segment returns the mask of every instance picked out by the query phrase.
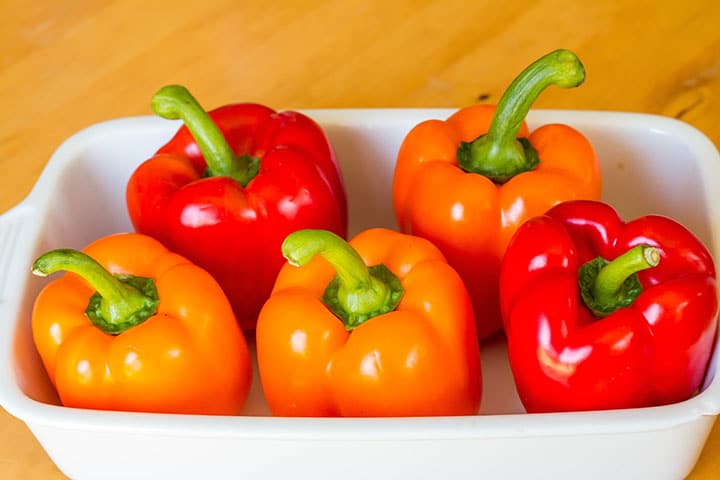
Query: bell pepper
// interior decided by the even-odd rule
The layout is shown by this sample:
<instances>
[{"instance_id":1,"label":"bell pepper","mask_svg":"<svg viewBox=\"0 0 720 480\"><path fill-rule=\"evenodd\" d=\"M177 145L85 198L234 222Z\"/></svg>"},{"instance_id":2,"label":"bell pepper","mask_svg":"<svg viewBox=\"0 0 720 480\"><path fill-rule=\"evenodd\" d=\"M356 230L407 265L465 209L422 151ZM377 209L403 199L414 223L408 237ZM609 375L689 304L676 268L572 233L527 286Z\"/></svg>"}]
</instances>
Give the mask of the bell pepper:
<instances>
[{"instance_id":1,"label":"bell pepper","mask_svg":"<svg viewBox=\"0 0 720 480\"><path fill-rule=\"evenodd\" d=\"M404 139L399 150L393 181L393 198L396 217L400 231L429 239L438 246L464 280L472 299L479 338L486 338L502 327L498 299L499 270L502 257L511 236L524 221L545 211L561 201L576 199L600 199L601 181L599 165L593 146L580 132L565 124L544 125L530 133L524 119L536 97L548 86L554 84L564 88L578 86L584 79L584 69L579 59L570 51L558 50L539 59L522 72L510 85L497 106L477 105L461 109L445 120L427 120L415 126Z\"/></svg>"},{"instance_id":2,"label":"bell pepper","mask_svg":"<svg viewBox=\"0 0 720 480\"><path fill-rule=\"evenodd\" d=\"M519 228L508 247L501 269L500 290L510 363L519 395L528 412L616 409L670 404L688 399L700 386L708 364L716 332L718 307L715 266L709 252L697 237L681 224L665 216L646 215L625 223L611 206L598 201L572 201L557 205L542 216L535 217Z\"/></svg>"},{"instance_id":3,"label":"bell pepper","mask_svg":"<svg viewBox=\"0 0 720 480\"><path fill-rule=\"evenodd\" d=\"M68 272L46 285L37 296L32 313L32 329L34 342L51 381L56 388L63 405L76 408L172 413L233 415L238 413L246 400L251 382L251 362L245 339L226 297L217 282L204 270L145 235L130 233L112 235L93 242L82 251L67 249L52 250L40 256L33 265L33 273L43 276L62 270Z\"/></svg>"},{"instance_id":4,"label":"bell pepper","mask_svg":"<svg viewBox=\"0 0 720 480\"><path fill-rule=\"evenodd\" d=\"M288 262L281 270L272 294L261 310L256 331L258 367L266 400L273 414L281 416L396 416L467 415L477 413L481 396L480 356L471 304L466 290L459 276L445 261L440 251L426 240L381 228L362 231L348 243L330 232L319 230L302 230L289 235L281 247Z\"/></svg>"},{"instance_id":5,"label":"bell pepper","mask_svg":"<svg viewBox=\"0 0 720 480\"><path fill-rule=\"evenodd\" d=\"M347 210L346 195L334 153L322 129L307 116L293 111L276 112L265 106L254 104L235 104L223 106L207 113L184 87L173 85L164 87L153 97L152 106L157 115L172 119L182 118L184 124L170 141L136 169L129 180L126 193L129 214L136 231L153 236L170 248L210 272L220 284L231 302L238 321L245 330L253 329L260 308L269 295L276 276L284 260L280 253L280 244L290 232L303 228L324 228L344 237L347 227Z\"/></svg>"}]
</instances>

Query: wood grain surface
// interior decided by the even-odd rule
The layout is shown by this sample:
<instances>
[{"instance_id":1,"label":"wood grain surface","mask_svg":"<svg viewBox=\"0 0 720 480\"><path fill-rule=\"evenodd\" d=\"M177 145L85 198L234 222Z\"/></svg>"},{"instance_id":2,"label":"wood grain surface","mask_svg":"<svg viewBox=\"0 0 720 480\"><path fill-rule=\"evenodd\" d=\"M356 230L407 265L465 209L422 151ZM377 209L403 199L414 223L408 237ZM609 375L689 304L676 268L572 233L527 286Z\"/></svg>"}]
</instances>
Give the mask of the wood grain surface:
<instances>
[{"instance_id":1,"label":"wood grain surface","mask_svg":"<svg viewBox=\"0 0 720 480\"><path fill-rule=\"evenodd\" d=\"M530 61L557 47L571 48L583 59L587 72L586 84L575 90L548 89L534 105L538 108L596 109L653 113L679 118L698 128L720 146L720 5L716 0L652 1L562 1L556 0L456 1L452 0L376 1L315 0L270 2L218 0L201 2L135 0L99 1L41 1L1 0L0 9L0 212L5 211L27 195L53 151L62 141L80 129L100 121L123 116L150 114L149 98L162 84L183 83L209 108L235 101L253 101L284 109L350 107L459 107L478 102L495 102L514 75ZM23 423L0 409L0 479L65 479ZM720 478L720 429L716 425L690 479L707 480Z\"/></svg>"}]
</instances>

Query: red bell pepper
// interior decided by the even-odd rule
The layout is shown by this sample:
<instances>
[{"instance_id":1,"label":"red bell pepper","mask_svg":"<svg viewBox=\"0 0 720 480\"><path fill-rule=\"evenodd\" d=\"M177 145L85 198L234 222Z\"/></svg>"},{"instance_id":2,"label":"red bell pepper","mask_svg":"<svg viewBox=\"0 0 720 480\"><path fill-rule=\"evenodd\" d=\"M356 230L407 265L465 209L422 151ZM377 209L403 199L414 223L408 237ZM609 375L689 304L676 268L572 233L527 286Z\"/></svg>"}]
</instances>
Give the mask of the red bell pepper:
<instances>
[{"instance_id":1,"label":"red bell pepper","mask_svg":"<svg viewBox=\"0 0 720 480\"><path fill-rule=\"evenodd\" d=\"M648 215L625 223L609 205L595 201L572 201L556 205L544 215L529 220L513 235L501 267L500 299L508 342L508 355L519 395L528 412L542 412L642 407L672 403L688 399L700 386L708 364L717 327L718 305L715 268L710 254L701 241L682 225L667 217Z\"/></svg>"},{"instance_id":2,"label":"red bell pepper","mask_svg":"<svg viewBox=\"0 0 720 480\"><path fill-rule=\"evenodd\" d=\"M136 230L157 238L169 248L209 271L223 288L243 329L253 329L262 304L269 296L276 276L284 260L279 246L288 234L302 228L326 229L345 237L347 228L347 201L342 179L332 148L323 131L314 121L301 113L289 111L279 112L258 104L232 104L206 112L183 86L171 85L163 88L153 97L152 106L156 114L169 119L181 118L185 123L171 140L135 170L128 183L126 192L129 215Z\"/></svg>"}]
</instances>

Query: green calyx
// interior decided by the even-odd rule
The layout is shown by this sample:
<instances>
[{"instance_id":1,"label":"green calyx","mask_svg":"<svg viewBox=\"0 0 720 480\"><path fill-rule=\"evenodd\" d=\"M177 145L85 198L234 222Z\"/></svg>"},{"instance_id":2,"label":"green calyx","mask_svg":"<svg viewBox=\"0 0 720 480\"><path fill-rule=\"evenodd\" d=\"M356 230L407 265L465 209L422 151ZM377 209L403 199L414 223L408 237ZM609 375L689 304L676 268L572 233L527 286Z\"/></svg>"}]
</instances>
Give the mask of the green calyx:
<instances>
[{"instance_id":1,"label":"green calyx","mask_svg":"<svg viewBox=\"0 0 720 480\"><path fill-rule=\"evenodd\" d=\"M160 117L173 120L182 119L188 129L195 140L207 164L206 176L222 176L232 178L244 187L256 176L259 170L260 159L249 155L236 155L228 144L223 134L204 109L185 87L178 85L169 85L161 88L152 98L152 109Z\"/></svg>"},{"instance_id":2,"label":"green calyx","mask_svg":"<svg viewBox=\"0 0 720 480\"><path fill-rule=\"evenodd\" d=\"M383 264L368 267L368 272L371 279L369 283L362 288L348 289L343 287L342 279L336 275L327 287L323 295L323 301L333 313L341 319L349 331L372 318L393 311L399 303L404 291L400 280Z\"/></svg>"},{"instance_id":3,"label":"green calyx","mask_svg":"<svg viewBox=\"0 0 720 480\"><path fill-rule=\"evenodd\" d=\"M603 318L621 308L630 306L642 292L642 287L637 276L637 272L657 266L660 260L660 253L657 248L646 245L639 245L629 250L615 259L609 262L601 257L588 261L579 268L578 277L581 296L585 304L597 318Z\"/></svg>"},{"instance_id":4,"label":"green calyx","mask_svg":"<svg viewBox=\"0 0 720 480\"><path fill-rule=\"evenodd\" d=\"M400 280L385 265L366 266L358 253L343 239L329 231L307 229L297 231L289 235L283 242L282 253L291 264L298 266L304 265L316 255L322 256L335 268L336 274L325 290L322 299L324 303L343 323L347 330L352 330L373 317L393 311L401 300L404 290Z\"/></svg>"},{"instance_id":5,"label":"green calyx","mask_svg":"<svg viewBox=\"0 0 720 480\"><path fill-rule=\"evenodd\" d=\"M58 249L43 254L34 262L32 270L35 275L44 276L63 270L79 275L97 291L90 297L85 313L91 323L107 334L117 335L143 322L156 313L160 301L154 279L131 275L112 275L96 261L81 251L69 249Z\"/></svg>"},{"instance_id":6,"label":"green calyx","mask_svg":"<svg viewBox=\"0 0 720 480\"><path fill-rule=\"evenodd\" d=\"M517 76L505 92L497 106L491 125L487 133L470 142L462 142L458 149L457 155L458 165L467 172L476 173L487 177L500 185L516 175L534 169L540 161L534 147L525 139L518 139L517 136L524 120L532 105L542 91L550 85L556 85L562 88L578 87L584 81L585 75L584 67L578 57L572 51L560 49L552 52L535 61Z\"/></svg>"}]
</instances>

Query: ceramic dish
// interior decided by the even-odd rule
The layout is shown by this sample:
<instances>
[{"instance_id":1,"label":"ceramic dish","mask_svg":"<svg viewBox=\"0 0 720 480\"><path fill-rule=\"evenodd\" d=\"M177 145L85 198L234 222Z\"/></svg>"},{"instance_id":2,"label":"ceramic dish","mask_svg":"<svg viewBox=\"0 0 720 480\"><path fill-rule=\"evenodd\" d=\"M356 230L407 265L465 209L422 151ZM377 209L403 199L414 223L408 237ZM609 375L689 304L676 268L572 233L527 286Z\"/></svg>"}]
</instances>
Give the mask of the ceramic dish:
<instances>
[{"instance_id":1,"label":"ceramic dish","mask_svg":"<svg viewBox=\"0 0 720 480\"><path fill-rule=\"evenodd\" d=\"M31 341L30 314L34 297L46 280L30 276L30 264L39 253L58 247L81 248L102 235L131 229L124 202L124 186L133 169L171 136L178 124L151 117L112 120L83 130L65 142L51 158L31 194L18 205L0 216L0 402L7 411L24 421L60 469L71 478L271 478L284 479L487 478L680 479L694 466L720 408L720 382L713 362L701 392L685 402L653 408L558 414L526 414L517 397L501 336L481 344L485 395L478 415L466 417L363 419L270 418L256 374L244 415L232 417L191 416L79 410L60 406ZM720 258L720 157L710 140L683 122L656 116L605 112L561 111L532 111L528 119L531 128L551 121L572 124L591 139L601 160L604 178L603 199L613 204L626 220L647 213L666 214L685 224L705 242L716 259ZM336 150L346 182L350 208L351 234L370 226L395 226L391 205L391 182L395 156L403 136L417 123L428 118L447 118L451 110L391 110L321 110L305 111L323 126Z\"/></svg>"}]
</instances>

